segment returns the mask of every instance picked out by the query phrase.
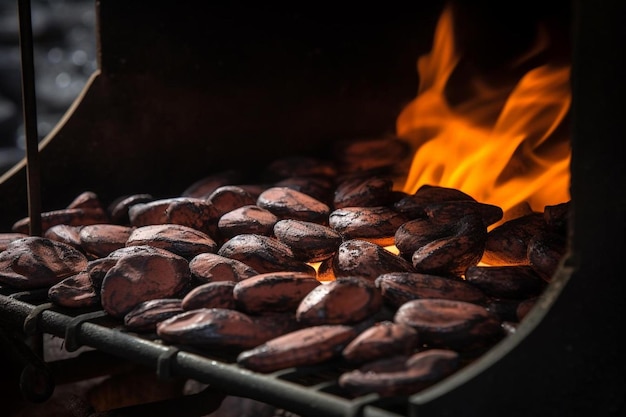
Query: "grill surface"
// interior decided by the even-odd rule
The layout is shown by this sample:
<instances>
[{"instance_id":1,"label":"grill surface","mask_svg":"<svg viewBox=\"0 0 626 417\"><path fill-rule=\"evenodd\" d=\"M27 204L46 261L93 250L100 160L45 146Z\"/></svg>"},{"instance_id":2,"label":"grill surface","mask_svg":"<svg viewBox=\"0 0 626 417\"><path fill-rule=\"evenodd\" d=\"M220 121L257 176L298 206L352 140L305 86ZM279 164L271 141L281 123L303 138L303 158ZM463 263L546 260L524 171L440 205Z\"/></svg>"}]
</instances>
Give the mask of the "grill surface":
<instances>
[{"instance_id":1,"label":"grill surface","mask_svg":"<svg viewBox=\"0 0 626 417\"><path fill-rule=\"evenodd\" d=\"M409 398L382 399L375 395L350 398L337 385L338 368L336 362L318 366L286 369L270 374L254 373L237 366L227 352L205 351L182 346L165 345L153 336L126 332L119 322L110 318L101 310L79 311L60 308L46 302L46 291L16 292L2 288L0 298L0 321L24 328L25 335L30 336L46 333L64 338L65 349L71 353L85 344L107 354L154 368L160 378L165 379L175 376L185 377L204 383L230 394L258 400L306 416L340 416L359 415L375 417L406 415ZM184 396L181 400L184 405Z\"/></svg>"}]
</instances>

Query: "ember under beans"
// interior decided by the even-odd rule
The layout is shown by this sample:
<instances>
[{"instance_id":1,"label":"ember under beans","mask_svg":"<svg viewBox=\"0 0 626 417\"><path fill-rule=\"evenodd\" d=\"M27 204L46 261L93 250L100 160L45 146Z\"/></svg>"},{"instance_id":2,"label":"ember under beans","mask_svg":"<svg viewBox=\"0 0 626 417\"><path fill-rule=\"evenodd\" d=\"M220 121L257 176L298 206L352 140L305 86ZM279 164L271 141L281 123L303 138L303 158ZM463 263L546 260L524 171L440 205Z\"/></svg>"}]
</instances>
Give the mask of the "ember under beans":
<instances>
[{"instance_id":1,"label":"ember under beans","mask_svg":"<svg viewBox=\"0 0 626 417\"><path fill-rule=\"evenodd\" d=\"M149 192L121 196L106 206L94 191L85 191L63 208L42 213L42 237L28 237L29 218L18 219L10 232L0 234L0 286L17 290L46 289L50 303L67 309L100 308L128 332L160 340L165 344L190 346L202 353L229 352L224 360L258 373L272 372L295 366L310 366L337 361L337 386L349 396L375 393L381 396L410 395L434 384L466 366L513 331L532 310L566 255L569 202L545 207L544 212L534 212L524 203L505 213L500 207L482 202L459 190L426 183L411 196L393 188L406 174L408 148L398 137L338 142L327 159L291 155L271 162L251 179L236 169L213 174L193 182L177 196L159 197Z\"/></svg>"}]
</instances>

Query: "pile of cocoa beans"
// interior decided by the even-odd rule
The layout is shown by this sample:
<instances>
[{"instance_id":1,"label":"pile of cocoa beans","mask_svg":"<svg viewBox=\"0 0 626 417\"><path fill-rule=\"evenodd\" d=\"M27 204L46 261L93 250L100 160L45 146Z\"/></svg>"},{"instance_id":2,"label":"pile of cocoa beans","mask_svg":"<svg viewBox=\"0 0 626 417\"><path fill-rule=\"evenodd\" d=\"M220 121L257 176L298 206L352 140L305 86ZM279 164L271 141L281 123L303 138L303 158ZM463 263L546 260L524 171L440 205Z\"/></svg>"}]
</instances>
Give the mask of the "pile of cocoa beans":
<instances>
[{"instance_id":1,"label":"pile of cocoa beans","mask_svg":"<svg viewBox=\"0 0 626 417\"><path fill-rule=\"evenodd\" d=\"M261 181L251 181L236 170L212 174L193 183L178 196L156 198L149 194L127 195L105 205L94 191L84 191L65 208L42 213L43 236L28 236L29 218L16 221L11 232L0 234L0 286L22 290L47 289L49 302L68 308L100 308L131 332L151 334L169 344L232 352L237 365L261 373L337 360L341 365L337 383L350 396L374 392L384 396L413 394L454 373L512 332L546 287L566 252L569 202L547 207L539 213L522 204L506 215L498 206L481 203L460 190L425 184L411 196L394 188L399 176L404 175L411 150L403 140L393 137L337 142L327 158L304 156L283 157L268 164Z\"/></svg>"}]
</instances>

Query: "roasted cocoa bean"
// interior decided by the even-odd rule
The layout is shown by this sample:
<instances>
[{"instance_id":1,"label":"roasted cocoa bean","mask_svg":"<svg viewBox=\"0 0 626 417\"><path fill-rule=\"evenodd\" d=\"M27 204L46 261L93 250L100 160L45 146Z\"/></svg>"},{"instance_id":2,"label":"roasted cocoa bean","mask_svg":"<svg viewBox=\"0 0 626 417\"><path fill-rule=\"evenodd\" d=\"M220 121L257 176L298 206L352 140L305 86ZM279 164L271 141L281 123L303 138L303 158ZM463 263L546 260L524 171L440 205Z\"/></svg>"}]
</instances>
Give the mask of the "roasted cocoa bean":
<instances>
[{"instance_id":1,"label":"roasted cocoa bean","mask_svg":"<svg viewBox=\"0 0 626 417\"><path fill-rule=\"evenodd\" d=\"M118 198L111 203L108 208L109 215L113 224L130 225L129 209L136 204L146 203L156 200L151 194L132 194L134 195L125 196Z\"/></svg>"},{"instance_id":2,"label":"roasted cocoa bean","mask_svg":"<svg viewBox=\"0 0 626 417\"><path fill-rule=\"evenodd\" d=\"M288 246L292 251L296 259L306 262L315 263L330 258L335 254L342 241L341 235L332 228L316 223L290 219L285 219L277 222L274 226L273 233L278 240Z\"/></svg>"},{"instance_id":3,"label":"roasted cocoa bean","mask_svg":"<svg viewBox=\"0 0 626 417\"><path fill-rule=\"evenodd\" d=\"M97 224L95 225L88 225L80 227L79 236L80 245L84 252L99 258L107 256L112 252L118 249L125 247L126 243L135 228L121 225L107 224Z\"/></svg>"},{"instance_id":4,"label":"roasted cocoa bean","mask_svg":"<svg viewBox=\"0 0 626 417\"><path fill-rule=\"evenodd\" d=\"M48 229L43 233L43 237L60 242L65 243L79 250L84 253L84 249L81 245L79 233L83 226L72 226L61 224L53 226Z\"/></svg>"},{"instance_id":5,"label":"roasted cocoa bean","mask_svg":"<svg viewBox=\"0 0 626 417\"><path fill-rule=\"evenodd\" d=\"M329 226L342 235L346 239L356 239L365 240L383 246L392 246L395 242L395 235L398 228L403 224L409 220L406 216L387 207L381 206L376 207L348 207L335 210L329 214Z\"/></svg>"},{"instance_id":6,"label":"roasted cocoa bean","mask_svg":"<svg viewBox=\"0 0 626 417\"><path fill-rule=\"evenodd\" d=\"M239 350L252 348L281 335L292 331L298 327L294 315L268 315L256 317L237 310L217 308L204 308L183 312L157 324L157 335L168 343L181 344L206 348L231 348Z\"/></svg>"},{"instance_id":7,"label":"roasted cocoa bean","mask_svg":"<svg viewBox=\"0 0 626 417\"><path fill-rule=\"evenodd\" d=\"M234 296L238 309L251 314L262 314L266 312L294 312L304 297L321 284L315 277L308 273L300 272L289 272L273 272L261 274L238 282L233 289Z\"/></svg>"},{"instance_id":8,"label":"roasted cocoa bean","mask_svg":"<svg viewBox=\"0 0 626 417\"><path fill-rule=\"evenodd\" d=\"M256 204L260 207L270 211L280 219L293 219L323 224L327 224L330 211L329 206L318 200L308 195L290 188L284 187L271 187L259 195Z\"/></svg>"},{"instance_id":9,"label":"roasted cocoa bean","mask_svg":"<svg viewBox=\"0 0 626 417\"><path fill-rule=\"evenodd\" d=\"M84 191L74 198L66 208L71 209L75 208L103 210L102 204L98 196L95 192L91 191Z\"/></svg>"},{"instance_id":10,"label":"roasted cocoa bean","mask_svg":"<svg viewBox=\"0 0 626 417\"><path fill-rule=\"evenodd\" d=\"M9 243L4 251L0 252L0 283L11 287L25 290L30 289L49 287L68 277L83 271L87 267L88 261L83 253L69 245L42 237L33 236L15 240Z\"/></svg>"},{"instance_id":11,"label":"roasted cocoa bean","mask_svg":"<svg viewBox=\"0 0 626 417\"><path fill-rule=\"evenodd\" d=\"M187 311L196 309L209 308L237 309L233 292L236 282L234 281L213 281L198 286L189 291L182 300L182 308Z\"/></svg>"},{"instance_id":12,"label":"roasted cocoa bean","mask_svg":"<svg viewBox=\"0 0 626 417\"><path fill-rule=\"evenodd\" d=\"M189 264L191 273L195 280L202 283L222 281L232 281L237 282L259 274L258 272L246 264L235 259L229 258L213 253L201 253L192 258Z\"/></svg>"},{"instance_id":13,"label":"roasted cocoa bean","mask_svg":"<svg viewBox=\"0 0 626 417\"><path fill-rule=\"evenodd\" d=\"M244 206L251 205L255 205L257 197L253 196L250 192L241 187L232 185L220 186L210 194L205 200L215 208L215 214L218 218L231 211Z\"/></svg>"},{"instance_id":14,"label":"roasted cocoa bean","mask_svg":"<svg viewBox=\"0 0 626 417\"><path fill-rule=\"evenodd\" d=\"M273 228L279 218L269 211L255 205L247 205L234 210L223 215L218 221L218 228L220 235L227 239L234 237L241 234L253 234L271 236L273 232Z\"/></svg>"},{"instance_id":15,"label":"roasted cocoa bean","mask_svg":"<svg viewBox=\"0 0 626 417\"><path fill-rule=\"evenodd\" d=\"M528 245L532 237L536 235L546 228L542 213L532 213L532 214L510 220L491 230L488 234L485 245L485 249L482 261L490 265L528 265L529 261L527 255Z\"/></svg>"},{"instance_id":16,"label":"roasted cocoa bean","mask_svg":"<svg viewBox=\"0 0 626 417\"><path fill-rule=\"evenodd\" d=\"M266 373L292 367L301 366L315 365L339 356L344 347L358 334L352 326L340 325L319 325L296 330L270 340L251 349L241 352L237 357L237 364L256 372Z\"/></svg>"},{"instance_id":17,"label":"roasted cocoa bean","mask_svg":"<svg viewBox=\"0 0 626 417\"><path fill-rule=\"evenodd\" d=\"M375 393L383 397L412 395L442 380L460 368L460 357L458 353L451 350L439 349L430 349L414 354L406 360L404 356L395 356L400 360L394 361L402 365L389 366L391 359L382 359L364 366L359 369L343 373L338 380L340 386L356 396L360 396L370 393Z\"/></svg>"},{"instance_id":18,"label":"roasted cocoa bean","mask_svg":"<svg viewBox=\"0 0 626 417\"><path fill-rule=\"evenodd\" d=\"M394 243L400 254L405 259L410 260L414 252L423 246L441 238L453 235L457 224L441 224L434 222L428 218L418 218L406 222L399 226L394 235Z\"/></svg>"},{"instance_id":19,"label":"roasted cocoa bean","mask_svg":"<svg viewBox=\"0 0 626 417\"><path fill-rule=\"evenodd\" d=\"M101 258L90 260L87 266L86 271L91 281L93 286L99 291L105 276L109 269L111 269L117 262L118 258L108 256L108 257Z\"/></svg>"},{"instance_id":20,"label":"roasted cocoa bean","mask_svg":"<svg viewBox=\"0 0 626 417\"><path fill-rule=\"evenodd\" d=\"M124 317L124 326L129 330L142 333L147 332L155 332L158 323L175 315L183 312L180 299L171 298L165 299L155 299L143 302L138 305L130 311Z\"/></svg>"},{"instance_id":21,"label":"roasted cocoa bean","mask_svg":"<svg viewBox=\"0 0 626 417\"><path fill-rule=\"evenodd\" d=\"M484 307L475 304L462 301L439 299L416 299L408 302L399 307L394 317L394 322L411 326L417 330L422 343L430 347L436 347L447 348L468 354L473 354L493 345L498 340L504 337L500 321L496 315L490 312Z\"/></svg>"},{"instance_id":22,"label":"roasted cocoa bean","mask_svg":"<svg viewBox=\"0 0 626 417\"><path fill-rule=\"evenodd\" d=\"M339 171L346 173L350 173L368 171L389 171L403 166L405 162L409 162L410 150L408 143L405 141L395 137L384 137L380 138L369 138L353 140L344 140L335 143L332 150L333 157L337 164Z\"/></svg>"},{"instance_id":23,"label":"roasted cocoa bean","mask_svg":"<svg viewBox=\"0 0 626 417\"><path fill-rule=\"evenodd\" d=\"M68 208L66 209L54 210L41 213L41 223L42 233L44 233L52 226L63 224L71 226L82 226L86 225L108 223L109 219L107 214L103 209L81 208ZM12 232L28 234L30 227L30 218L26 217L15 222L12 227Z\"/></svg>"},{"instance_id":24,"label":"roasted cocoa bean","mask_svg":"<svg viewBox=\"0 0 626 417\"><path fill-rule=\"evenodd\" d=\"M0 233L0 252L4 251L11 242L24 238L29 237L29 235L25 233L18 233L9 232L5 233ZM46 237L52 240L58 240L50 237ZM63 242L66 243L68 242Z\"/></svg>"},{"instance_id":25,"label":"roasted cocoa bean","mask_svg":"<svg viewBox=\"0 0 626 417\"><path fill-rule=\"evenodd\" d=\"M327 177L311 176L304 177L302 176L295 176L286 178L273 184L274 187L286 187L308 195L328 205L332 204L332 201L334 189L334 184L332 179Z\"/></svg>"},{"instance_id":26,"label":"roasted cocoa bean","mask_svg":"<svg viewBox=\"0 0 626 417\"><path fill-rule=\"evenodd\" d=\"M342 355L348 362L355 363L363 363L397 355L410 355L417 348L419 339L417 331L412 327L386 320L376 323L372 326L366 329L353 339L342 351Z\"/></svg>"},{"instance_id":27,"label":"roasted cocoa bean","mask_svg":"<svg viewBox=\"0 0 626 417\"><path fill-rule=\"evenodd\" d=\"M226 242L218 249L218 255L237 260L246 264L255 270L259 273L277 272L282 271L305 272L315 276L316 272L313 267L301 261L298 261L289 247L274 238L253 234L239 234Z\"/></svg>"},{"instance_id":28,"label":"roasted cocoa bean","mask_svg":"<svg viewBox=\"0 0 626 417\"><path fill-rule=\"evenodd\" d=\"M384 206L391 202L392 198L393 178L386 176L360 177L359 176L346 179L339 183L334 193L333 204L333 208L338 209L348 207L367 207Z\"/></svg>"},{"instance_id":29,"label":"roasted cocoa bean","mask_svg":"<svg viewBox=\"0 0 626 417\"><path fill-rule=\"evenodd\" d=\"M145 203L136 204L129 208L129 214L130 224L135 227L140 227L154 225L160 225L168 223L181 225L198 230L212 237L216 235L218 218L216 210L211 204L202 199L186 197L176 197L156 200Z\"/></svg>"},{"instance_id":30,"label":"roasted cocoa bean","mask_svg":"<svg viewBox=\"0 0 626 417\"><path fill-rule=\"evenodd\" d=\"M466 281L476 286L489 296L498 298L523 299L537 296L545 289L546 283L532 267L525 265L512 265L508 266L492 266L488 267L480 266L473 266L468 268L465 273L465 277Z\"/></svg>"},{"instance_id":31,"label":"roasted cocoa bean","mask_svg":"<svg viewBox=\"0 0 626 417\"><path fill-rule=\"evenodd\" d=\"M564 259L567 252L568 246L567 238L562 232L552 231L544 231L533 237L529 242L527 256L531 266L545 281L550 282L553 276Z\"/></svg>"},{"instance_id":32,"label":"roasted cocoa bean","mask_svg":"<svg viewBox=\"0 0 626 417\"><path fill-rule=\"evenodd\" d=\"M483 255L487 233L486 227L479 216L473 215L468 215L459 220L458 228L453 236L438 239L421 247L414 252L411 259L415 271L428 274L443 275L451 274L462 275L468 267L478 264Z\"/></svg>"},{"instance_id":33,"label":"roasted cocoa bean","mask_svg":"<svg viewBox=\"0 0 626 417\"><path fill-rule=\"evenodd\" d=\"M467 194L457 189L438 186L426 185L422 185L414 194L405 196L394 204L394 209L407 215L412 218L422 217L426 216L425 208L430 205L438 203L453 201L466 201L477 202L474 198Z\"/></svg>"},{"instance_id":34,"label":"roasted cocoa bean","mask_svg":"<svg viewBox=\"0 0 626 417\"><path fill-rule=\"evenodd\" d=\"M340 245L336 254L332 259L332 267L335 277L358 276L374 281L380 274L391 272L415 272L413 266L407 261L401 257L392 253L380 246L376 244L362 240L353 239L344 242Z\"/></svg>"},{"instance_id":35,"label":"roasted cocoa bean","mask_svg":"<svg viewBox=\"0 0 626 417\"><path fill-rule=\"evenodd\" d=\"M301 299L296 311L296 317L299 322L308 325L333 324L353 324L361 321L379 311L383 304L382 295L371 280L355 277L342 277L312 289Z\"/></svg>"},{"instance_id":36,"label":"roasted cocoa bean","mask_svg":"<svg viewBox=\"0 0 626 417\"><path fill-rule=\"evenodd\" d=\"M485 226L489 226L499 221L503 218L503 209L497 206L473 201L448 201L427 205L424 210L427 216L435 222L442 224L453 224L459 221L464 217L468 215L477 215L481 217Z\"/></svg>"},{"instance_id":37,"label":"roasted cocoa bean","mask_svg":"<svg viewBox=\"0 0 626 417\"><path fill-rule=\"evenodd\" d=\"M447 299L471 302L477 304L484 305L489 299L482 290L468 282L459 278L447 277L418 273L395 272L380 275L375 281L376 286L379 288L384 299L388 303L397 308L408 301L416 299L430 298Z\"/></svg>"},{"instance_id":38,"label":"roasted cocoa bean","mask_svg":"<svg viewBox=\"0 0 626 417\"><path fill-rule=\"evenodd\" d=\"M182 193L182 197L187 197L203 199L207 197L218 188L222 186L237 184L243 180L244 176L242 172L237 170L227 170L209 175L196 181L187 187Z\"/></svg>"},{"instance_id":39,"label":"roasted cocoa bean","mask_svg":"<svg viewBox=\"0 0 626 417\"><path fill-rule=\"evenodd\" d=\"M191 279L188 263L183 257L162 250L153 252L145 251L126 255L119 258L116 264L109 269L101 285L101 299L103 309L113 317L122 318L130 311L142 302L157 298L175 298L187 286Z\"/></svg>"},{"instance_id":40,"label":"roasted cocoa bean","mask_svg":"<svg viewBox=\"0 0 626 417\"><path fill-rule=\"evenodd\" d=\"M147 245L167 250L184 258L189 260L201 253L211 252L212 253L217 250L217 243L206 234L198 230L185 226L177 224L164 224L139 227L133 230L127 240L126 246L140 246Z\"/></svg>"},{"instance_id":41,"label":"roasted cocoa bean","mask_svg":"<svg viewBox=\"0 0 626 417\"><path fill-rule=\"evenodd\" d=\"M559 204L553 205L549 205L544 207L544 220L549 227L564 234L566 234L568 230L569 220L571 213L571 201L567 201Z\"/></svg>"},{"instance_id":42,"label":"roasted cocoa bean","mask_svg":"<svg viewBox=\"0 0 626 417\"><path fill-rule=\"evenodd\" d=\"M96 307L100 305L99 290L94 287L87 271L82 271L77 274L66 278L50 287L48 291L48 298L55 304L63 307L72 308L85 308Z\"/></svg>"}]
</instances>

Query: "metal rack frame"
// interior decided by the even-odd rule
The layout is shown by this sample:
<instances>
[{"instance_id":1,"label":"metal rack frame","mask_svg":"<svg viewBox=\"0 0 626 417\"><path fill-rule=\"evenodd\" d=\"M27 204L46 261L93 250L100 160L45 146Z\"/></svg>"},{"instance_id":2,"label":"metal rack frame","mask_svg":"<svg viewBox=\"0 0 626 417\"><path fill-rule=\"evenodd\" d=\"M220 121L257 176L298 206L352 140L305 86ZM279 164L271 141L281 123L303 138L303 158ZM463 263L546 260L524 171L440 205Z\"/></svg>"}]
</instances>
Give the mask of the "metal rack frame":
<instances>
[{"instance_id":1,"label":"metal rack frame","mask_svg":"<svg viewBox=\"0 0 626 417\"><path fill-rule=\"evenodd\" d=\"M126 332L121 324L114 321L102 310L76 312L45 302L34 304L24 301L33 297L32 292L17 292L0 296L0 320L22 330L25 336L36 336L45 333L64 338L65 349L70 353L82 346L88 346L110 355L155 369L158 378L165 380L176 375L207 384L218 391L261 401L303 416L388 417L403 415L397 413L398 407L408 407L408 397L382 398L375 394L351 398L337 394L339 389L332 371L334 363L302 368L289 368L269 374L256 373L220 358L210 356L193 348L163 344L152 336ZM330 371L329 375L313 385L302 385L307 377L324 375L324 371Z\"/></svg>"}]
</instances>

